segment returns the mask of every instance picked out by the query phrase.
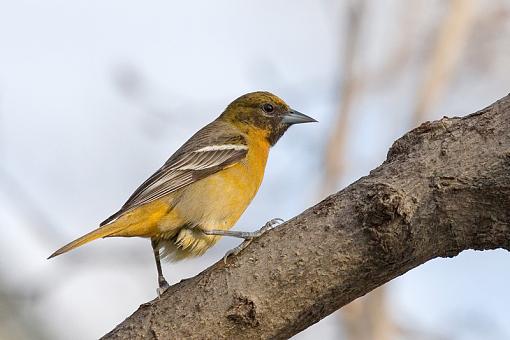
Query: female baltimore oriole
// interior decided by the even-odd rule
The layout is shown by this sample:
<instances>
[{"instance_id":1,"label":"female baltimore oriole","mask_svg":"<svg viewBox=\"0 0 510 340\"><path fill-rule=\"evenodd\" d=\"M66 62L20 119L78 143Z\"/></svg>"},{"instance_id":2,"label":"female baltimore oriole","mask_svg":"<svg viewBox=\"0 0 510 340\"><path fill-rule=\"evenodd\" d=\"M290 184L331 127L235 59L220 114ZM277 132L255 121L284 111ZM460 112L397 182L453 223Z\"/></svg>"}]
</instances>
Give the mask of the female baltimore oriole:
<instances>
[{"instance_id":1,"label":"female baltimore oriole","mask_svg":"<svg viewBox=\"0 0 510 340\"><path fill-rule=\"evenodd\" d=\"M98 238L105 237L145 237L151 239L158 273L159 293L169 287L161 271L160 256L175 260L201 255L218 241L221 236L231 236L244 238L245 242L234 250L235 254L251 240L274 226L274 220L256 232L229 231L241 216L257 192L263 178L269 150L292 124L317 121L310 117L291 109L283 100L268 92L254 92L243 95L232 102L218 118L200 130L170 157L167 162L137 189L119 211L101 223L99 228L75 240L56 251L49 258L57 256Z\"/></svg>"}]
</instances>

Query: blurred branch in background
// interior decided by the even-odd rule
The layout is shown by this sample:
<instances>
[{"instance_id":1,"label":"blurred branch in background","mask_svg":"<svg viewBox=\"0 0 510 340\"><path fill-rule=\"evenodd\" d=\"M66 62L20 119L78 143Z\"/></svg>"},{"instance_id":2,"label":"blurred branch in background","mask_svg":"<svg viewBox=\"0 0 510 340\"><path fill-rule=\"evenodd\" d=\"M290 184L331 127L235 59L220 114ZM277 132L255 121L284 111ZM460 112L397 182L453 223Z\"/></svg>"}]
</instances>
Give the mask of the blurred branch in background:
<instances>
[{"instance_id":1,"label":"blurred branch in background","mask_svg":"<svg viewBox=\"0 0 510 340\"><path fill-rule=\"evenodd\" d=\"M507 0L495 0L491 2L491 6L480 6L476 8L476 14L473 19L472 27L476 27L476 29L471 29L465 53L464 63L459 66L463 70L470 70L478 75L487 75L495 72L501 74L507 73L509 69L508 56L510 52L510 41L507 34L510 30L510 2Z\"/></svg>"},{"instance_id":2,"label":"blurred branch in background","mask_svg":"<svg viewBox=\"0 0 510 340\"><path fill-rule=\"evenodd\" d=\"M182 96L173 96L150 83L147 78L137 66L127 63L120 63L112 69L112 78L113 84L120 94L138 109L140 113L139 123L143 130L145 137L152 139L160 137L166 132L167 126L171 124L173 129L186 126L186 120L185 119L194 108L190 109L189 105L182 105L173 98L182 98Z\"/></svg>"},{"instance_id":3,"label":"blurred branch in background","mask_svg":"<svg viewBox=\"0 0 510 340\"><path fill-rule=\"evenodd\" d=\"M162 110L156 106L153 97L155 90L150 88L146 78L136 66L129 64L119 64L112 70L112 79L116 88L126 99L140 107L145 114L144 119L149 115L161 121L165 121L169 118L166 110Z\"/></svg>"},{"instance_id":4,"label":"blurred branch in background","mask_svg":"<svg viewBox=\"0 0 510 340\"><path fill-rule=\"evenodd\" d=\"M394 325L387 304L387 295L386 286L383 285L364 296L352 302L341 309L341 314L344 326L345 338L349 340L389 340L394 339L397 329Z\"/></svg>"},{"instance_id":5,"label":"blurred branch in background","mask_svg":"<svg viewBox=\"0 0 510 340\"><path fill-rule=\"evenodd\" d=\"M58 240L63 240L66 238L60 232L59 228L56 228L57 224L52 219L49 214L44 211L36 201L24 187L22 181L18 180L16 176L10 173L0 165L0 186L1 190L5 195L5 197L9 197L10 202L19 211L19 215L28 220L31 227L31 234L36 236L40 243L49 245Z\"/></svg>"},{"instance_id":6,"label":"blurred branch in background","mask_svg":"<svg viewBox=\"0 0 510 340\"><path fill-rule=\"evenodd\" d=\"M409 63L415 52L416 48L416 38L419 26L418 22L421 14L424 1L417 0L405 1L400 8L399 14L397 19L400 23L397 27L398 32L394 34L397 38L396 48L389 51L389 55L379 68L375 70L369 70L363 77L362 82L368 87L372 88L386 86L404 73L405 67Z\"/></svg>"},{"instance_id":7,"label":"blurred branch in background","mask_svg":"<svg viewBox=\"0 0 510 340\"><path fill-rule=\"evenodd\" d=\"M345 159L346 143L348 135L349 121L352 105L360 90L361 86L360 80L355 73L356 64L356 60L358 52L365 1L352 1L348 7L347 23L345 29L345 43L341 50L343 53L343 61L338 65L342 65L339 71L342 74L336 119L325 148L323 181L321 190L323 194L327 194L337 188L339 180L343 175L345 168ZM344 28L340 27L340 32L344 32Z\"/></svg>"},{"instance_id":8,"label":"blurred branch in background","mask_svg":"<svg viewBox=\"0 0 510 340\"><path fill-rule=\"evenodd\" d=\"M427 114L438 101L448 85L454 73L458 61L466 44L470 28L473 21L474 4L473 0L450 0L447 4L447 12L441 23L437 33L431 55L424 71L424 78L423 82L418 90L416 105L413 115L413 127L426 120Z\"/></svg>"}]
</instances>

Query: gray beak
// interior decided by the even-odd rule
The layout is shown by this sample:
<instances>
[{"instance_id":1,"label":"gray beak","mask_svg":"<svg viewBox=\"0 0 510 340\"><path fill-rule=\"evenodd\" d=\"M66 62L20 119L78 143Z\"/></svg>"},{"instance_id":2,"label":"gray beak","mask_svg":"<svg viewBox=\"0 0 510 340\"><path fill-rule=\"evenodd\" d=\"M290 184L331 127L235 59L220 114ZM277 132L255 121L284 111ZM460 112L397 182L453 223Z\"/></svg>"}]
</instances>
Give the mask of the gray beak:
<instances>
[{"instance_id":1,"label":"gray beak","mask_svg":"<svg viewBox=\"0 0 510 340\"><path fill-rule=\"evenodd\" d=\"M317 122L318 121L304 114L294 110L291 110L283 116L283 123L290 124L288 125L296 124L313 122Z\"/></svg>"}]
</instances>

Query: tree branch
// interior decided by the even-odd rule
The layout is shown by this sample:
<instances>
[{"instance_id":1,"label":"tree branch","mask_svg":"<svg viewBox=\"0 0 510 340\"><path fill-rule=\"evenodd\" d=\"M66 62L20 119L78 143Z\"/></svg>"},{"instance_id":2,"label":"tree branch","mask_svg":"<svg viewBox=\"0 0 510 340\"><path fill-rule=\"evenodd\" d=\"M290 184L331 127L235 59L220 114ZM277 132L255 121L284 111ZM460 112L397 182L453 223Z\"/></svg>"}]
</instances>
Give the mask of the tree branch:
<instances>
[{"instance_id":1,"label":"tree branch","mask_svg":"<svg viewBox=\"0 0 510 340\"><path fill-rule=\"evenodd\" d=\"M510 249L510 95L485 109L462 118L444 118L438 121L425 123L405 135L393 144L384 163L366 176L256 240L238 256L229 259L226 265L220 261L197 276L183 281L169 288L162 297L142 305L137 311L104 337L104 339L133 339L146 338L163 339L194 338L198 339L241 338L246 339L287 338L301 331L349 302L417 266L435 257L451 257L467 249L483 250L501 248Z\"/></svg>"}]
</instances>

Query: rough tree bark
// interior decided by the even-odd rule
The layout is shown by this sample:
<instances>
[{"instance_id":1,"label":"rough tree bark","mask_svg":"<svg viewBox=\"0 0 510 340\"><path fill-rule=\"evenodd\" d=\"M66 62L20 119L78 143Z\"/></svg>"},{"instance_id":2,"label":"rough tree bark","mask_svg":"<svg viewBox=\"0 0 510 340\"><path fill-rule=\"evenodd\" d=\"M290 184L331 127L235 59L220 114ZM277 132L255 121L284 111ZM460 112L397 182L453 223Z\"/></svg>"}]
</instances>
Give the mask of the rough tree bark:
<instances>
[{"instance_id":1,"label":"rough tree bark","mask_svg":"<svg viewBox=\"0 0 510 340\"><path fill-rule=\"evenodd\" d=\"M430 259L438 257L452 257L467 249L483 250L501 248L510 250L510 95L483 110L462 118L447 118L423 124L396 141L390 149L385 162L366 176L256 240L238 256L229 259L226 265L220 261L197 276L174 285L160 298L144 304L103 339L174 339L185 338L208 339L280 339L292 336L353 300Z\"/></svg>"}]
</instances>

